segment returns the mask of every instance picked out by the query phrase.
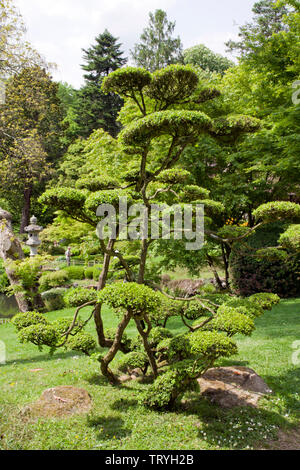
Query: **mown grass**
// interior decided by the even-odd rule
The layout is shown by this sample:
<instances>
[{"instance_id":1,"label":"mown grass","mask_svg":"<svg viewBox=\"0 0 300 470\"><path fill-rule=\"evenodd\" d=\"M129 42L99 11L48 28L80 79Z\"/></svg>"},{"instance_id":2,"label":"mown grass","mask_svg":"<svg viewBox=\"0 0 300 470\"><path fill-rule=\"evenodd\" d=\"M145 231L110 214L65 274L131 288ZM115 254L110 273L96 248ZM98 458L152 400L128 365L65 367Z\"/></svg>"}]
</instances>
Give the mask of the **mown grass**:
<instances>
[{"instance_id":1,"label":"mown grass","mask_svg":"<svg viewBox=\"0 0 300 470\"><path fill-rule=\"evenodd\" d=\"M5 342L7 350L7 364L0 366L0 449L87 449L154 450L247 449L263 439L273 439L277 434L278 429L294 425L300 420L300 367L292 364L293 342L300 339L300 299L285 301L257 321L257 329L251 338L238 338L239 356L218 362L224 365L244 365L252 368L263 377L274 393L261 401L259 409L243 408L225 410L211 404L194 392L188 392L184 398L184 404L179 404L175 411L162 413L147 410L137 403L141 390L147 386L136 382L127 383L121 387L112 387L99 374L98 364L82 355L72 352L60 351L50 358L46 347L41 353L32 345L19 344L13 325L8 324L0 326L0 340ZM85 388L93 398L93 410L87 415L79 415L63 419L31 419L22 415L21 411L27 404L37 401L44 389L60 385L71 385ZM51 321L59 317L72 317L73 309L46 314ZM113 327L117 322L112 313L105 310L105 327ZM179 319L172 319L168 325L171 330L179 332L183 329ZM134 325L130 325L127 332L131 335L135 334ZM93 332L93 325L89 324L88 330ZM89 315L87 308L82 317ZM116 366L120 356L114 361ZM32 371L36 369L43 369L37 372Z\"/></svg>"}]
</instances>

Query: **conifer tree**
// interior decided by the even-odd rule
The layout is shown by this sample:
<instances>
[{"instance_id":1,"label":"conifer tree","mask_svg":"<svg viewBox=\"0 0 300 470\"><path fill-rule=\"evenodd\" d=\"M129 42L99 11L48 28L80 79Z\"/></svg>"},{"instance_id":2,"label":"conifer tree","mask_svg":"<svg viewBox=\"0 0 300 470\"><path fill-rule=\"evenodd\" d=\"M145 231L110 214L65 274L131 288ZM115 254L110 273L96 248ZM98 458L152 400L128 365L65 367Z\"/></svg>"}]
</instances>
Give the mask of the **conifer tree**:
<instances>
[{"instance_id":1,"label":"conifer tree","mask_svg":"<svg viewBox=\"0 0 300 470\"><path fill-rule=\"evenodd\" d=\"M123 103L119 96L113 93L104 94L101 90L101 85L105 77L125 64L128 60L123 57L123 53L120 48L121 44L116 41L119 41L106 30L96 38L95 43L88 50L83 50L85 64L81 66L85 72L84 77L85 83L79 92L78 101L78 123L80 126L80 134L84 137L88 137L94 129L102 128L113 136L116 136L119 130L119 126L116 121L118 113Z\"/></svg>"},{"instance_id":2,"label":"conifer tree","mask_svg":"<svg viewBox=\"0 0 300 470\"><path fill-rule=\"evenodd\" d=\"M149 24L147 28L145 28L140 38L140 43L135 45L134 49L131 54L137 66L143 67L151 72L153 72L169 65L177 63L182 61L182 45L179 37L175 38L172 37L175 27L175 22L168 21L167 14L162 10L158 9L153 13L149 12Z\"/></svg>"}]
</instances>

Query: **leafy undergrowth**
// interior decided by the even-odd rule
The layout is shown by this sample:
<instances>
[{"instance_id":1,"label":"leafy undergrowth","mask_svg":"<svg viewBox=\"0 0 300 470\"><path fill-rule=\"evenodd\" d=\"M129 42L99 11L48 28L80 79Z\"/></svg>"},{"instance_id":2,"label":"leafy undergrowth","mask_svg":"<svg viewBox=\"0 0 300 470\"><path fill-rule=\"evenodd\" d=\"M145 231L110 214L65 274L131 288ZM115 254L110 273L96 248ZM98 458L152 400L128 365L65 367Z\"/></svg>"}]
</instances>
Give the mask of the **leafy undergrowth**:
<instances>
[{"instance_id":1,"label":"leafy undergrowth","mask_svg":"<svg viewBox=\"0 0 300 470\"><path fill-rule=\"evenodd\" d=\"M225 410L211 404L193 391L185 395L183 404L179 404L174 411L162 413L147 410L137 403L141 392L147 385L136 382L127 383L120 387L112 387L99 374L98 364L80 354L59 350L53 357L49 356L47 348L40 352L32 345L22 345L18 342L13 326L9 324L0 326L0 340L5 341L7 352L7 363L0 366L0 449L100 449L140 450L248 449L275 439L280 428L284 430L293 426L300 420L300 367L292 364L293 343L300 340L300 299L284 301L257 321L257 329L251 338L242 338L238 341L239 355L228 360L219 361L219 365L243 365L254 369L272 389L274 393L261 401L259 409L243 408ZM33 419L23 415L21 411L27 405L37 400L45 389L62 385L70 385L85 388L93 398L93 410L87 415L78 415L63 419ZM72 317L73 309L47 314L50 320L54 320L62 316ZM179 333L182 329L180 319L172 319L167 327ZM115 326L116 318L106 309L105 320L107 328ZM127 332L134 335L134 325L130 325ZM114 367L121 358L121 352L115 360ZM86 317L90 310L86 309L81 318ZM94 332L92 323L87 330Z\"/></svg>"}]
</instances>

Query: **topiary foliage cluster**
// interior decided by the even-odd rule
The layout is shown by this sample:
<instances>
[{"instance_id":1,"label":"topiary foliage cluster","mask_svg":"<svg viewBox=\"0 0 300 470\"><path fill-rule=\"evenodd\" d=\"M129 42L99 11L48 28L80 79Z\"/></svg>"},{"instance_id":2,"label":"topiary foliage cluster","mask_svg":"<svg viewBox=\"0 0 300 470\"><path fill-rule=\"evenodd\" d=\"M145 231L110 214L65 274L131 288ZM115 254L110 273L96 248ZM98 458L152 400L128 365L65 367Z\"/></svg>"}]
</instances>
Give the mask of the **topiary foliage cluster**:
<instances>
[{"instance_id":1,"label":"topiary foliage cluster","mask_svg":"<svg viewBox=\"0 0 300 470\"><path fill-rule=\"evenodd\" d=\"M45 315L35 312L28 312L18 314L11 320L18 332L19 341L22 343L32 343L42 350L43 346L48 346L52 355L56 349L63 346L67 349L81 352L89 356L95 351L97 345L95 339L89 334L83 332L84 324L79 318L74 325L70 335L66 336L72 324L72 319L61 318L53 322L49 322Z\"/></svg>"},{"instance_id":2,"label":"topiary foliage cluster","mask_svg":"<svg viewBox=\"0 0 300 470\"><path fill-rule=\"evenodd\" d=\"M94 301L96 301L97 296L97 292L94 290L81 287L77 287L79 288L74 288L70 289L65 293L64 298L65 303L67 307L78 307L84 304Z\"/></svg>"},{"instance_id":3,"label":"topiary foliage cluster","mask_svg":"<svg viewBox=\"0 0 300 470\"><path fill-rule=\"evenodd\" d=\"M200 328L190 332L173 337L168 330L158 329L152 334L156 337L165 336L157 345L152 344L155 355L163 365L162 373L148 390L144 392L141 401L147 407L158 409L170 408L181 395L190 387L195 385L197 379L221 357L229 357L238 353L237 345L231 337L237 334L251 335L255 328L254 322L255 318L263 314L265 310L270 309L279 302L280 298L276 295L261 293L248 299L226 298L214 315L204 317L208 322ZM198 303L198 316L203 314L203 307ZM193 316L196 316L197 302L193 302ZM194 324L195 328L199 325L199 318Z\"/></svg>"},{"instance_id":4,"label":"topiary foliage cluster","mask_svg":"<svg viewBox=\"0 0 300 470\"><path fill-rule=\"evenodd\" d=\"M98 302L107 304L117 312L121 313L128 310L132 315L134 317L143 319L144 315L155 311L160 305L161 300L159 294L155 292L149 287L135 283L117 283L106 286L103 290L98 293Z\"/></svg>"}]
</instances>

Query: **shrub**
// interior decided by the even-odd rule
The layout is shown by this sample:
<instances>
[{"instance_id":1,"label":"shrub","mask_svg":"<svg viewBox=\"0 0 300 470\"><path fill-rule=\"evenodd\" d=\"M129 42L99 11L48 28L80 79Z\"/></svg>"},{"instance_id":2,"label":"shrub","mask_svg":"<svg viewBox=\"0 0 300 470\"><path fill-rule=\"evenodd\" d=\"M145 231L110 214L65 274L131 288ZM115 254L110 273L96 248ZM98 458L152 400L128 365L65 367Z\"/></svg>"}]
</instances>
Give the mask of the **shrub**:
<instances>
[{"instance_id":1,"label":"shrub","mask_svg":"<svg viewBox=\"0 0 300 470\"><path fill-rule=\"evenodd\" d=\"M142 318L145 313L150 313L156 310L160 305L160 299L159 295L147 286L134 283L116 283L118 284L108 285L98 293L98 302L107 304L116 311L131 309L130 310L133 316Z\"/></svg>"},{"instance_id":2,"label":"shrub","mask_svg":"<svg viewBox=\"0 0 300 470\"><path fill-rule=\"evenodd\" d=\"M156 327L151 330L149 335L148 340L149 343L152 348L156 348L159 343L165 339L174 337L173 336L173 334L168 330L164 328L160 327Z\"/></svg>"},{"instance_id":3,"label":"shrub","mask_svg":"<svg viewBox=\"0 0 300 470\"><path fill-rule=\"evenodd\" d=\"M191 354L191 349L189 340L186 335L179 335L172 338L168 338L160 342L157 347L157 352L162 356L160 357L165 358L169 361L178 360L182 360L188 358Z\"/></svg>"},{"instance_id":4,"label":"shrub","mask_svg":"<svg viewBox=\"0 0 300 470\"><path fill-rule=\"evenodd\" d=\"M179 168L173 168L165 170L164 170L157 176L156 180L162 183L169 184L185 184L190 182L194 179L193 178L192 174L186 170Z\"/></svg>"},{"instance_id":5,"label":"shrub","mask_svg":"<svg viewBox=\"0 0 300 470\"><path fill-rule=\"evenodd\" d=\"M93 268L93 279L94 281L98 281L103 268L102 265L95 265Z\"/></svg>"},{"instance_id":6,"label":"shrub","mask_svg":"<svg viewBox=\"0 0 300 470\"><path fill-rule=\"evenodd\" d=\"M118 367L120 371L129 373L133 370L138 368L142 371L144 371L148 363L148 358L146 354L144 352L140 351L134 351L136 352L131 352L123 356L123 357L120 362Z\"/></svg>"},{"instance_id":7,"label":"shrub","mask_svg":"<svg viewBox=\"0 0 300 470\"><path fill-rule=\"evenodd\" d=\"M217 293L215 294L206 294L202 296L201 296L204 303L205 303L205 299L209 300L211 302L218 305L221 305L229 300L233 298L230 294L221 294Z\"/></svg>"},{"instance_id":8,"label":"shrub","mask_svg":"<svg viewBox=\"0 0 300 470\"><path fill-rule=\"evenodd\" d=\"M63 270L59 270L61 271L49 272L45 273L41 276L39 280L40 290L42 292L48 291L53 288L64 286L67 284L70 279L68 273Z\"/></svg>"},{"instance_id":9,"label":"shrub","mask_svg":"<svg viewBox=\"0 0 300 470\"><path fill-rule=\"evenodd\" d=\"M251 303L264 310L272 310L273 306L277 305L280 301L280 297L278 295L270 293L257 293L259 294L255 294L250 297L249 296L249 301L251 301Z\"/></svg>"},{"instance_id":10,"label":"shrub","mask_svg":"<svg viewBox=\"0 0 300 470\"><path fill-rule=\"evenodd\" d=\"M10 285L9 280L6 273L5 272L1 274L0 275L0 293L5 293L7 288Z\"/></svg>"},{"instance_id":11,"label":"shrub","mask_svg":"<svg viewBox=\"0 0 300 470\"><path fill-rule=\"evenodd\" d=\"M153 385L148 388L141 396L140 403L149 408L158 410L162 410L171 408L179 397L190 387L195 383L195 379L201 376L207 366L206 362L201 362L193 360L185 360L174 364L164 373L156 379Z\"/></svg>"},{"instance_id":12,"label":"shrub","mask_svg":"<svg viewBox=\"0 0 300 470\"><path fill-rule=\"evenodd\" d=\"M12 320L13 325L16 327L17 331L19 331L30 326L39 324L46 325L48 324L48 322L44 315L37 312L26 312L24 313L20 313L14 316Z\"/></svg>"},{"instance_id":13,"label":"shrub","mask_svg":"<svg viewBox=\"0 0 300 470\"><path fill-rule=\"evenodd\" d=\"M214 294L218 291L217 290L213 284L209 283L205 284L201 289L201 295L202 293L205 294Z\"/></svg>"},{"instance_id":14,"label":"shrub","mask_svg":"<svg viewBox=\"0 0 300 470\"><path fill-rule=\"evenodd\" d=\"M69 307L78 307L85 304L89 302L96 301L97 297L97 292L94 290L81 287L77 287L79 288L74 288L70 289L65 293L64 298L65 304Z\"/></svg>"},{"instance_id":15,"label":"shrub","mask_svg":"<svg viewBox=\"0 0 300 470\"><path fill-rule=\"evenodd\" d=\"M186 203L201 199L208 199L209 197L210 191L204 188L202 188L198 186L190 185L186 185L183 191L179 193L179 195L180 199Z\"/></svg>"},{"instance_id":16,"label":"shrub","mask_svg":"<svg viewBox=\"0 0 300 470\"><path fill-rule=\"evenodd\" d=\"M250 317L251 318L255 318L260 316L264 314L264 310L261 306L254 302L252 302L250 298L232 298L224 302L225 306L233 307L239 311L241 313Z\"/></svg>"},{"instance_id":17,"label":"shrub","mask_svg":"<svg viewBox=\"0 0 300 470\"><path fill-rule=\"evenodd\" d=\"M51 323L51 326L56 330L59 335L62 335L66 333L69 329L72 323L72 319L70 318L60 318ZM76 333L76 331L79 331L75 327L72 333ZM77 321L77 326L81 326L80 321Z\"/></svg>"},{"instance_id":18,"label":"shrub","mask_svg":"<svg viewBox=\"0 0 300 470\"><path fill-rule=\"evenodd\" d=\"M48 312L53 311L61 310L65 307L64 296L64 295L67 290L64 288L54 288L49 290L42 293L42 298L44 302L46 308Z\"/></svg>"},{"instance_id":19,"label":"shrub","mask_svg":"<svg viewBox=\"0 0 300 470\"><path fill-rule=\"evenodd\" d=\"M253 213L256 220L262 220L266 222L273 222L276 220L281 220L288 221L286 220L296 221L300 220L300 205L291 202L283 201L276 201L274 202L270 202L262 205L257 208Z\"/></svg>"},{"instance_id":20,"label":"shrub","mask_svg":"<svg viewBox=\"0 0 300 470\"><path fill-rule=\"evenodd\" d=\"M84 272L85 270L83 266L71 266L64 268L63 271L66 272L70 280L83 280L84 278Z\"/></svg>"},{"instance_id":21,"label":"shrub","mask_svg":"<svg viewBox=\"0 0 300 470\"><path fill-rule=\"evenodd\" d=\"M85 279L91 279L92 281L94 272L94 267L86 267L84 270L84 275Z\"/></svg>"},{"instance_id":22,"label":"shrub","mask_svg":"<svg viewBox=\"0 0 300 470\"><path fill-rule=\"evenodd\" d=\"M212 330L211 329L225 332L229 337L233 336L238 333L242 334L246 336L250 336L255 329L255 325L253 320L235 308L224 305L217 310L218 315L201 330L205 330Z\"/></svg>"},{"instance_id":23,"label":"shrub","mask_svg":"<svg viewBox=\"0 0 300 470\"><path fill-rule=\"evenodd\" d=\"M288 227L288 229L280 236L279 241L279 243L286 249L291 252L300 251L300 225L292 225Z\"/></svg>"},{"instance_id":24,"label":"shrub","mask_svg":"<svg viewBox=\"0 0 300 470\"><path fill-rule=\"evenodd\" d=\"M67 348L72 350L81 352L89 356L95 351L96 347L96 342L93 337L89 334L80 332L74 336L69 337L67 344Z\"/></svg>"},{"instance_id":25,"label":"shrub","mask_svg":"<svg viewBox=\"0 0 300 470\"><path fill-rule=\"evenodd\" d=\"M195 320L203 316L208 316L209 312L196 300L187 303L184 308L184 316L189 320Z\"/></svg>"},{"instance_id":26,"label":"shrub","mask_svg":"<svg viewBox=\"0 0 300 470\"><path fill-rule=\"evenodd\" d=\"M213 361L221 357L229 357L237 353L237 346L226 334L215 331L206 331L198 330L188 335L189 341L191 348L191 352L200 358Z\"/></svg>"},{"instance_id":27,"label":"shrub","mask_svg":"<svg viewBox=\"0 0 300 470\"><path fill-rule=\"evenodd\" d=\"M183 384L178 381L178 375L176 371L169 370L157 378L152 386L149 387L148 390L143 393L140 398L140 403L149 408L158 410L162 410L167 409L172 407L175 401L179 394L184 392L184 388Z\"/></svg>"},{"instance_id":28,"label":"shrub","mask_svg":"<svg viewBox=\"0 0 300 470\"><path fill-rule=\"evenodd\" d=\"M159 307L153 311L149 314L149 318L152 324L156 326L161 326L165 327L169 318L180 315L181 309L183 304L182 302L170 299L165 296L161 294L158 294L161 302Z\"/></svg>"},{"instance_id":29,"label":"shrub","mask_svg":"<svg viewBox=\"0 0 300 470\"><path fill-rule=\"evenodd\" d=\"M58 343L60 338L58 332L51 325L43 324L39 323L23 328L19 332L19 339L21 343L25 343L30 342L39 347L40 351L43 345L48 346L53 350L54 350Z\"/></svg>"}]
</instances>

